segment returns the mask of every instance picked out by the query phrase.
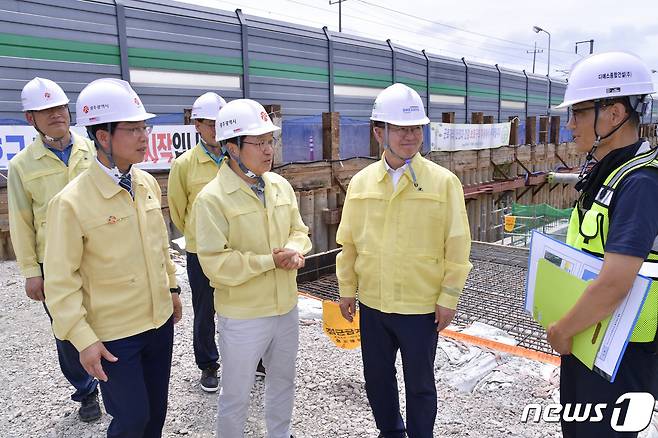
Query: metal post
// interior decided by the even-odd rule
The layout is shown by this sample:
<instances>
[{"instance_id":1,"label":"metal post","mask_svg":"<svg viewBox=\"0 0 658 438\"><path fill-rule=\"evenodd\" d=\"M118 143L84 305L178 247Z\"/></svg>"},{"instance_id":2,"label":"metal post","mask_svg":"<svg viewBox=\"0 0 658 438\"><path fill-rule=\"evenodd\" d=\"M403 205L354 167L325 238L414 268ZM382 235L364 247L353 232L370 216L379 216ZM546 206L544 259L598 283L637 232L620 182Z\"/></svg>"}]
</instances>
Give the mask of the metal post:
<instances>
[{"instance_id":1,"label":"metal post","mask_svg":"<svg viewBox=\"0 0 658 438\"><path fill-rule=\"evenodd\" d=\"M392 56L392 83L396 83L397 82L396 61L396 53L393 45L391 40L389 39L386 40L390 48Z\"/></svg>"},{"instance_id":2,"label":"metal post","mask_svg":"<svg viewBox=\"0 0 658 438\"><path fill-rule=\"evenodd\" d=\"M431 98L430 83L430 61L425 49L421 51L426 60L426 98L427 116L429 119L430 115L430 108L431 104L430 100Z\"/></svg>"},{"instance_id":3,"label":"metal post","mask_svg":"<svg viewBox=\"0 0 658 438\"><path fill-rule=\"evenodd\" d=\"M342 3L347 0L329 0L329 5L331 5L338 4L339 12L339 32L342 32Z\"/></svg>"},{"instance_id":4,"label":"metal post","mask_svg":"<svg viewBox=\"0 0 658 438\"><path fill-rule=\"evenodd\" d=\"M324 26L323 29L327 40L328 48L328 71L329 79L328 77L329 97L329 112L334 112L334 73L333 50L333 42L331 37L327 26Z\"/></svg>"},{"instance_id":5,"label":"metal post","mask_svg":"<svg viewBox=\"0 0 658 438\"><path fill-rule=\"evenodd\" d=\"M529 113L529 79L527 74L525 70L523 70L523 74L524 74L526 80L525 83L525 119L527 120Z\"/></svg>"},{"instance_id":6,"label":"metal post","mask_svg":"<svg viewBox=\"0 0 658 438\"><path fill-rule=\"evenodd\" d=\"M130 74L126 27L125 10L125 6L122 0L115 0L117 31L118 43L120 54L120 60L121 78L130 83Z\"/></svg>"},{"instance_id":7,"label":"metal post","mask_svg":"<svg viewBox=\"0 0 658 438\"><path fill-rule=\"evenodd\" d=\"M242 66L243 68L242 82L243 96L245 98L249 98L250 93L249 92L249 59L248 52L249 54L248 41L248 26L243 16L241 9L237 8L235 11L237 17L240 23L241 33Z\"/></svg>"},{"instance_id":8,"label":"metal post","mask_svg":"<svg viewBox=\"0 0 658 438\"><path fill-rule=\"evenodd\" d=\"M550 116L550 69L551 47L551 34L547 31L540 27L535 25L532 30L536 33L543 32L548 35L548 54L547 73L546 78L547 76L547 107L546 112L547 116Z\"/></svg>"},{"instance_id":9,"label":"metal post","mask_svg":"<svg viewBox=\"0 0 658 438\"><path fill-rule=\"evenodd\" d=\"M543 31L547 33L548 37L548 56L547 77L547 96L548 100L547 105L547 116L550 116L550 69L551 47L551 36L549 32L545 31Z\"/></svg>"},{"instance_id":10,"label":"metal post","mask_svg":"<svg viewBox=\"0 0 658 438\"><path fill-rule=\"evenodd\" d=\"M589 45L589 53L590 55L593 53L594 39L589 39L591 40L585 40L576 42L575 45L575 53L578 54L578 45L581 44L588 43Z\"/></svg>"},{"instance_id":11,"label":"metal post","mask_svg":"<svg viewBox=\"0 0 658 438\"><path fill-rule=\"evenodd\" d=\"M502 78L501 71L498 65L499 64L495 64L496 69L498 72L498 107L497 122L500 123L501 121L502 99Z\"/></svg>"},{"instance_id":12,"label":"metal post","mask_svg":"<svg viewBox=\"0 0 658 438\"><path fill-rule=\"evenodd\" d=\"M537 50L537 43L535 40L534 44L534 48L533 51L526 51L526 53L533 53L533 64L532 71L533 75L535 73L536 55L538 53L543 53L543 49Z\"/></svg>"},{"instance_id":13,"label":"metal post","mask_svg":"<svg viewBox=\"0 0 658 438\"><path fill-rule=\"evenodd\" d=\"M468 95L469 89L468 84L469 86L468 77L468 65L466 62L464 57L462 57L461 60L465 67L465 123L468 123Z\"/></svg>"}]
</instances>

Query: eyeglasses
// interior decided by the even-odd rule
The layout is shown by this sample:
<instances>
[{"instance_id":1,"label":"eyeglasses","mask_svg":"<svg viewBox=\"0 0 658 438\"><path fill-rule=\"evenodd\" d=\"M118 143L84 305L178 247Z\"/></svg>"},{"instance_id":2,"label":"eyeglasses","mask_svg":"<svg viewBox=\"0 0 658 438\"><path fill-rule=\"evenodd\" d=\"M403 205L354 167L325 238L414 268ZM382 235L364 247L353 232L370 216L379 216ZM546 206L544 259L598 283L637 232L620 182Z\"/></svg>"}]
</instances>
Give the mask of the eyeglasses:
<instances>
[{"instance_id":1,"label":"eyeglasses","mask_svg":"<svg viewBox=\"0 0 658 438\"><path fill-rule=\"evenodd\" d=\"M131 132L134 137L147 136L149 136L152 131L153 127L151 126L143 126L141 127L127 128L121 127L117 127L114 129L121 130Z\"/></svg>"},{"instance_id":2,"label":"eyeglasses","mask_svg":"<svg viewBox=\"0 0 658 438\"><path fill-rule=\"evenodd\" d=\"M567 120L573 120L577 122L579 117L581 117L585 112L596 108L596 105L590 105L592 106L578 108L568 107L568 115ZM600 109L603 109L611 105L610 104L604 103L600 103L599 106Z\"/></svg>"},{"instance_id":3,"label":"eyeglasses","mask_svg":"<svg viewBox=\"0 0 658 438\"><path fill-rule=\"evenodd\" d=\"M395 135L402 137L410 134L417 137L423 135L423 126L417 125L419 126L389 126L389 132Z\"/></svg>"},{"instance_id":4,"label":"eyeglasses","mask_svg":"<svg viewBox=\"0 0 658 438\"><path fill-rule=\"evenodd\" d=\"M258 142L254 142L242 141L242 143L247 144L251 144L259 147L259 148L263 153L266 149L266 147L273 148L274 144L274 139Z\"/></svg>"},{"instance_id":5,"label":"eyeglasses","mask_svg":"<svg viewBox=\"0 0 658 438\"><path fill-rule=\"evenodd\" d=\"M199 120L199 123L208 127L214 130L216 125L214 120L202 119L204 120Z\"/></svg>"}]
</instances>

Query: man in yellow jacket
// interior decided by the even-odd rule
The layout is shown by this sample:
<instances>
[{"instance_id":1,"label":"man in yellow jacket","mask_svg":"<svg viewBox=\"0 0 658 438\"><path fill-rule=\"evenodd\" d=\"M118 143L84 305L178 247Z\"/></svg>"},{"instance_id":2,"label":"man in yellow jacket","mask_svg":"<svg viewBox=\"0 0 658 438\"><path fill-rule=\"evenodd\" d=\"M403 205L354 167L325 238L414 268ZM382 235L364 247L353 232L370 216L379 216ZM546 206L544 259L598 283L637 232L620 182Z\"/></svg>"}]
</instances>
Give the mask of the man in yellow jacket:
<instances>
[{"instance_id":1,"label":"man in yellow jacket","mask_svg":"<svg viewBox=\"0 0 658 438\"><path fill-rule=\"evenodd\" d=\"M44 283L43 272L46 214L48 203L65 185L88 167L94 159L95 149L90 141L71 132L70 127L69 99L59 85L50 80L37 77L26 83L21 93L22 105L27 120L38 132L37 139L9 161L8 188L10 235L21 274L26 278L25 287L27 296L32 300L44 302ZM97 420L101 415L98 399L97 381L90 376L79 363L77 350L71 343L55 338L59 363L63 374L76 390L70 397L81 404L78 413L81 420L87 422Z\"/></svg>"},{"instance_id":2,"label":"man in yellow jacket","mask_svg":"<svg viewBox=\"0 0 658 438\"><path fill-rule=\"evenodd\" d=\"M161 210L159 185L153 177L132 165L143 161L150 129L144 121L155 116L146 112L139 98L127 82L116 79L99 79L86 86L79 95L76 107L78 125L85 126L99 153L89 168L52 199L48 210L47 243L45 256L47 303L53 318L53 327L57 337L71 341L78 350L81 364L93 376L99 379L106 411L113 417L107 432L107 437L136 438L160 438L166 414L173 341L173 324L181 318L180 290L176 285L175 268L170 258L168 234Z\"/></svg>"},{"instance_id":3,"label":"man in yellow jacket","mask_svg":"<svg viewBox=\"0 0 658 438\"><path fill-rule=\"evenodd\" d=\"M381 437L432 438L437 408L437 397L434 375L434 364L438 333L451 322L469 271L470 234L461 183L454 174L419 155L423 140L423 126L429 123L420 97L416 91L402 84L393 84L379 94L373 107L374 134L385 150L383 158L356 174L350 181L336 240L343 247L336 260L336 270L339 284L341 313L350 322L354 314L357 294L359 299L361 341L366 393ZM395 362L397 350L401 350L406 392L406 426L400 414Z\"/></svg>"},{"instance_id":4,"label":"man in yellow jacket","mask_svg":"<svg viewBox=\"0 0 658 438\"><path fill-rule=\"evenodd\" d=\"M197 256L196 233L189 220L193 204L198 194L205 185L215 177L224 157L221 147L215 139L215 120L219 111L227 102L216 93L208 92L197 98L193 105L191 116L200 137L199 143L194 147L180 156L172 163L168 181L168 203L172 221L185 237L186 265L191 290L194 315L193 332L193 347L196 364L202 372L199 383L202 390L208 392L216 392L219 386L217 375L219 357L215 339L215 314L213 304L213 289L208 278L204 275Z\"/></svg>"},{"instance_id":5,"label":"man in yellow jacket","mask_svg":"<svg viewBox=\"0 0 658 438\"><path fill-rule=\"evenodd\" d=\"M302 221L293 189L283 177L269 171L273 160L273 132L278 129L260 104L247 98L231 101L220 110L216 120L217 140L222 141L231 158L220 167L218 175L202 189L194 204L193 221L196 225L198 257L202 267L215 290L215 309L218 314L219 348L222 359L221 388L218 401L217 434L218 438L238 438L243 436L255 370L261 357L266 369L265 417L269 438L289 438L294 395L295 364L298 345L298 321L296 272L304 263L304 255L312 248L307 229Z\"/></svg>"}]
</instances>

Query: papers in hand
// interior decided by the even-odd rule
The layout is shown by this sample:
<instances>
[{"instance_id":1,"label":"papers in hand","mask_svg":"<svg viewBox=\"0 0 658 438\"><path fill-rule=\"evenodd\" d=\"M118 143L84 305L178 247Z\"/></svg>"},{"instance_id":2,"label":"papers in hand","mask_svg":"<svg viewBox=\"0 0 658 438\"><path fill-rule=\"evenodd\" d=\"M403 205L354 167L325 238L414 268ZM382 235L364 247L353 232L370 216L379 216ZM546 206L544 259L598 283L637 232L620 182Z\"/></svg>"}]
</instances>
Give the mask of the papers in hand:
<instances>
[{"instance_id":1,"label":"papers in hand","mask_svg":"<svg viewBox=\"0 0 658 438\"><path fill-rule=\"evenodd\" d=\"M526 286L525 309L544 327L558 320L570 310L585 290L587 283L597 277L603 265L603 260L590 254L578 250L533 230ZM651 284L651 279L638 275L629 293L611 316L580 333L574 337L572 351L575 356L591 369L610 381L614 381L618 367Z\"/></svg>"}]
</instances>

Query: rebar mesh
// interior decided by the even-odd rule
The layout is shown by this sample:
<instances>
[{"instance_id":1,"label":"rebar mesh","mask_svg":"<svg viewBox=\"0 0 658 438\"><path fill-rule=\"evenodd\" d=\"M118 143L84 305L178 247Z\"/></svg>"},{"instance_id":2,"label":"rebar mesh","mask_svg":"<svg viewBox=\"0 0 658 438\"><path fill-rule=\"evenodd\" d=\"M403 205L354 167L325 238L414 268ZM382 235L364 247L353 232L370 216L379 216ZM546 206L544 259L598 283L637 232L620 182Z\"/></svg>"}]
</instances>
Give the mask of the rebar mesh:
<instances>
[{"instance_id":1,"label":"rebar mesh","mask_svg":"<svg viewBox=\"0 0 658 438\"><path fill-rule=\"evenodd\" d=\"M474 242L471 251L472 270L468 277L464 291L461 297L453 324L465 326L477 321L497 327L515 336L519 346L546 353L555 354L546 340L545 330L534 321L524 308L524 298L527 270L528 250L524 249ZM339 295L336 277L334 273L323 275L312 281L300 282L298 290L322 299L337 300ZM318 266L318 270L328 268Z\"/></svg>"}]
</instances>

